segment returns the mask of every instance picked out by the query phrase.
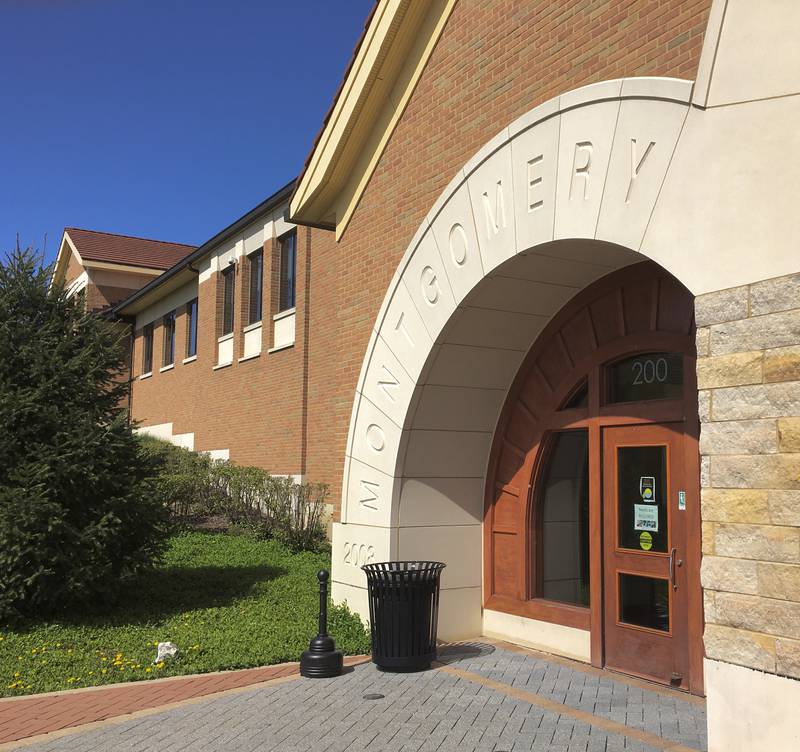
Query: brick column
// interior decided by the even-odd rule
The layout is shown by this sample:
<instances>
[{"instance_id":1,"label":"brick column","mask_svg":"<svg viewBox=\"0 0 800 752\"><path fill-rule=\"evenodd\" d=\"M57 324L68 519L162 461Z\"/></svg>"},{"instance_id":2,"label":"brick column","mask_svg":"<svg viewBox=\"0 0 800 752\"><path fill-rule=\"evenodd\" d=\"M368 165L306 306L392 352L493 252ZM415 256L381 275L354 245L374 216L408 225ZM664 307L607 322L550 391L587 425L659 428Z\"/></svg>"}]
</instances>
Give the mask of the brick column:
<instances>
[{"instance_id":1,"label":"brick column","mask_svg":"<svg viewBox=\"0 0 800 752\"><path fill-rule=\"evenodd\" d=\"M703 295L696 299L698 361L697 365L701 426L700 436L703 536L702 584L705 590L705 643L706 657L800 679L800 274Z\"/></svg>"}]
</instances>

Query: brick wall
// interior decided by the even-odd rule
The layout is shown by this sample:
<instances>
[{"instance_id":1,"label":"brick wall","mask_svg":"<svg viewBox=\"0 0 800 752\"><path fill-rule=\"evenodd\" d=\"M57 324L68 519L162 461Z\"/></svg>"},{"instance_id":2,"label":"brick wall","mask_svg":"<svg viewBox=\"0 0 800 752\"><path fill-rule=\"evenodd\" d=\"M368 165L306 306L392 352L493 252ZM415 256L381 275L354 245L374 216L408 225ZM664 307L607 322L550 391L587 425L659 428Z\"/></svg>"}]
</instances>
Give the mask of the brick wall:
<instances>
[{"instance_id":1,"label":"brick wall","mask_svg":"<svg viewBox=\"0 0 800 752\"><path fill-rule=\"evenodd\" d=\"M701 296L696 299L697 338L701 420L703 550L702 583L705 589L705 643L707 656L800 679L800 274Z\"/></svg>"},{"instance_id":2,"label":"brick wall","mask_svg":"<svg viewBox=\"0 0 800 752\"><path fill-rule=\"evenodd\" d=\"M522 3L517 0L459 0L338 247L329 236L316 243L311 287L312 303L309 340L309 419L308 476L330 483L338 505L348 425L356 383L377 311L406 246L436 198L467 159L508 123L553 96L589 83L627 76L695 77L711 0L572 2L562 0Z\"/></svg>"},{"instance_id":3,"label":"brick wall","mask_svg":"<svg viewBox=\"0 0 800 752\"><path fill-rule=\"evenodd\" d=\"M163 336L161 317L154 322L153 376L143 380L136 378L133 383L132 417L145 426L173 422L173 433L195 433L195 450L229 449L231 459L241 464L257 465L277 474L293 474L303 472L302 447L304 399L304 324L306 312L306 292L298 282L295 346L273 353L267 353L271 340L272 321L269 312L274 309L269 281L276 245L268 240L264 248L264 283L262 350L258 357L239 362L243 349L243 327L247 325L246 313L248 304L247 257L241 257L236 273L233 364L214 370L217 360L217 341L221 328L221 275L216 273L198 286L198 343L196 360L185 364L187 327L186 305L177 309L175 368L160 373ZM309 233L327 235L298 227L297 280L305 277L306 247ZM133 368L135 378L142 372L142 338L140 329L136 334Z\"/></svg>"}]
</instances>

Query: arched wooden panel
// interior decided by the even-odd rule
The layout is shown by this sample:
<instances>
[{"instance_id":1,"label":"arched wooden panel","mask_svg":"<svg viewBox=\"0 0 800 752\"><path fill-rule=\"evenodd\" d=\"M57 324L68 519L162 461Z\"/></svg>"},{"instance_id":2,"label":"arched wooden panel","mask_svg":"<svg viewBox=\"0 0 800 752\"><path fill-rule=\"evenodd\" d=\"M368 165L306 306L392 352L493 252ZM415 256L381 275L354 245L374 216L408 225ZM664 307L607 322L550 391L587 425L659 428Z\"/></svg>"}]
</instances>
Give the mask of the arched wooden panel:
<instances>
[{"instance_id":1,"label":"arched wooden panel","mask_svg":"<svg viewBox=\"0 0 800 752\"><path fill-rule=\"evenodd\" d=\"M626 356L650 350L681 352L693 361L695 354L693 300L691 293L655 263L645 262L614 272L589 286L564 306L541 333L524 360L507 397L493 441L487 484L484 532L485 576L485 607L588 629L590 625L589 609L532 599L531 543L532 527L531 491L541 459L543 441L548 431L569 427L634 420L697 420L696 393L687 387L682 405L645 403L603 406L601 397L603 365ZM573 409L561 409L582 383L591 385L589 405ZM649 404L645 413L640 407Z\"/></svg>"}]
</instances>

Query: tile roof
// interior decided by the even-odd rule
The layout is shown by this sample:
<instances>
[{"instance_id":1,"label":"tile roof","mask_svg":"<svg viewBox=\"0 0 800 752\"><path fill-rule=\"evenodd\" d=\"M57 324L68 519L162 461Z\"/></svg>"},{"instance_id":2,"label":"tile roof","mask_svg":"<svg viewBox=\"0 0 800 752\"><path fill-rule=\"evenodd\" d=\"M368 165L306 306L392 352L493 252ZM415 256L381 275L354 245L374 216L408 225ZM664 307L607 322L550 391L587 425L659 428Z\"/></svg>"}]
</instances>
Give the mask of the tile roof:
<instances>
[{"instance_id":1,"label":"tile roof","mask_svg":"<svg viewBox=\"0 0 800 752\"><path fill-rule=\"evenodd\" d=\"M82 259L165 270L170 268L194 250L194 246L76 228L70 227L64 229L73 242Z\"/></svg>"}]
</instances>

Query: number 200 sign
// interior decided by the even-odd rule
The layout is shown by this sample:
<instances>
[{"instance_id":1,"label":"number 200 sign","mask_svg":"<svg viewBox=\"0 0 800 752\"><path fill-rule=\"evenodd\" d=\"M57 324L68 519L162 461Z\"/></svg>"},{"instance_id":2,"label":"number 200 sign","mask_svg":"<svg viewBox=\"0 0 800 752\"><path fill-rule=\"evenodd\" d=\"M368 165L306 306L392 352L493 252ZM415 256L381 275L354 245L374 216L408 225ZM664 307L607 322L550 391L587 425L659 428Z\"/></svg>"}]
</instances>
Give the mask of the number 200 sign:
<instances>
[{"instance_id":1,"label":"number 200 sign","mask_svg":"<svg viewBox=\"0 0 800 752\"><path fill-rule=\"evenodd\" d=\"M633 385L640 385L658 383L664 383L668 380L669 372L669 366L667 360L662 357L657 359L638 360L633 362L632 366L633 376Z\"/></svg>"}]
</instances>

